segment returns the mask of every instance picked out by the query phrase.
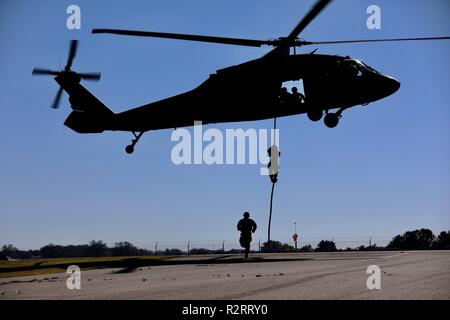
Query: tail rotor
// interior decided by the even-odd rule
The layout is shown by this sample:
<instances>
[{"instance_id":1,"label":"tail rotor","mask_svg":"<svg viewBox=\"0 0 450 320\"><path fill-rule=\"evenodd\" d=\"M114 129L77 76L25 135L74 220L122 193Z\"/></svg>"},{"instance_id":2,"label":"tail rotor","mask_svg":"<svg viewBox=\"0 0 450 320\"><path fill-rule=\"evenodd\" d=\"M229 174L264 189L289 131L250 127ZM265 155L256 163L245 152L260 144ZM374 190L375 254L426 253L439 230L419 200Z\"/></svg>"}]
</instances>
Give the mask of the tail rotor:
<instances>
[{"instance_id":1,"label":"tail rotor","mask_svg":"<svg viewBox=\"0 0 450 320\"><path fill-rule=\"evenodd\" d=\"M101 77L101 73L78 73L71 70L72 65L77 52L78 44L78 40L72 40L70 44L69 54L66 65L62 71L56 71L47 69L39 68L34 68L32 74L33 76L40 75L60 77L61 76L68 76L70 75L78 77L80 79L94 81L99 81ZM64 89L60 86L56 94L51 107L57 109L59 105L63 90Z\"/></svg>"}]
</instances>

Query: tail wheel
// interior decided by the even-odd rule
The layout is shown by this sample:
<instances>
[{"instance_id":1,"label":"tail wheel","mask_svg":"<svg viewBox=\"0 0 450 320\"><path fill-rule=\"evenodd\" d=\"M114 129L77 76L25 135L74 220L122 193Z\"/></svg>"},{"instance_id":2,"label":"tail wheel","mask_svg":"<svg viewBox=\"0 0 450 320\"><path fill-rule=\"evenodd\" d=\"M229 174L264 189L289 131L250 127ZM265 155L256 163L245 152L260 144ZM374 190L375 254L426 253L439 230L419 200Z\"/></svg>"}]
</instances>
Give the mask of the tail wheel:
<instances>
[{"instance_id":1,"label":"tail wheel","mask_svg":"<svg viewBox=\"0 0 450 320\"><path fill-rule=\"evenodd\" d=\"M325 125L329 128L333 128L337 126L338 125L340 116L338 114L334 113L327 113L325 116L324 121Z\"/></svg>"},{"instance_id":2,"label":"tail wheel","mask_svg":"<svg viewBox=\"0 0 450 320\"><path fill-rule=\"evenodd\" d=\"M135 131L132 131L133 136L134 134L135 139L132 139L132 143L131 144L126 146L125 150L127 154L132 154L134 151L134 147L138 142L141 137L144 133L146 131L141 131L141 132L137 134Z\"/></svg>"},{"instance_id":3,"label":"tail wheel","mask_svg":"<svg viewBox=\"0 0 450 320\"><path fill-rule=\"evenodd\" d=\"M134 146L132 145L127 145L125 149L126 153L131 154L134 152Z\"/></svg>"}]
</instances>

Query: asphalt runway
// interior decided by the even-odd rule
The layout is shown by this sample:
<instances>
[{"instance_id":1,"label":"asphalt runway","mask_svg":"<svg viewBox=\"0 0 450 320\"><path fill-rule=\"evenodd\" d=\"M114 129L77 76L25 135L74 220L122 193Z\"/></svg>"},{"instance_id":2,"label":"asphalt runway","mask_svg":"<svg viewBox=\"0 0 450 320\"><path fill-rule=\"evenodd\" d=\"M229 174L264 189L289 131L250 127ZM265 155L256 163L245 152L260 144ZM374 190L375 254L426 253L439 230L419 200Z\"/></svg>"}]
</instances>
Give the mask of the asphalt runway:
<instances>
[{"instance_id":1,"label":"asphalt runway","mask_svg":"<svg viewBox=\"0 0 450 320\"><path fill-rule=\"evenodd\" d=\"M106 269L81 271L81 289L68 290L66 286L68 274L61 273L0 279L0 299L194 299L236 299L240 300L261 299L450 299L450 251L409 251L405 252L350 252L275 254L254 254L248 261L237 255L192 256L173 259L166 265L139 267L135 269ZM372 264L380 267L381 288L369 290L366 283L369 276L366 269Z\"/></svg>"}]
</instances>

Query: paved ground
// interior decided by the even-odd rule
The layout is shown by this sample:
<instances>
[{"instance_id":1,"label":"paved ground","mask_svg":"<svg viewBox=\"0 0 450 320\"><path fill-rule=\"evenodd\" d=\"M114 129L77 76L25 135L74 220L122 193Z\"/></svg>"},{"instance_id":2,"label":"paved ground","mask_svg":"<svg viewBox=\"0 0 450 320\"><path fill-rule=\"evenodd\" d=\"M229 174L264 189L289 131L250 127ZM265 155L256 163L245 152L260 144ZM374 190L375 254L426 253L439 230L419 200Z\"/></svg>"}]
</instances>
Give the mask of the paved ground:
<instances>
[{"instance_id":1,"label":"paved ground","mask_svg":"<svg viewBox=\"0 0 450 320\"><path fill-rule=\"evenodd\" d=\"M48 275L17 277L0 279L0 299L443 299L450 299L450 251L427 251L423 252L347 252L325 253L275 254L258 254L246 261L239 256L195 256L179 258L171 265L143 267L133 270L108 269L81 271L81 290L67 290L66 285L67 274L63 273ZM369 290L365 284L369 276L366 272L369 265L378 265L381 269L381 290Z\"/></svg>"}]
</instances>

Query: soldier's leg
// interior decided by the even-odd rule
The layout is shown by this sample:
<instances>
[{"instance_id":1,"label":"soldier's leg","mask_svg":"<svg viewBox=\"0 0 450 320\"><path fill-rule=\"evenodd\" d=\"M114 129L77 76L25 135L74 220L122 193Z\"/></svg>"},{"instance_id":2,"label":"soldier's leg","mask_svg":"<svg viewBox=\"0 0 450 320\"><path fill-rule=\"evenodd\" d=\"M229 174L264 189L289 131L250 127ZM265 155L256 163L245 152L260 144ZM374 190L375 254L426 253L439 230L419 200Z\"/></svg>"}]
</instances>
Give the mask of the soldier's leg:
<instances>
[{"instance_id":1,"label":"soldier's leg","mask_svg":"<svg viewBox=\"0 0 450 320\"><path fill-rule=\"evenodd\" d=\"M246 254L245 253L246 258L247 258L250 251L250 244L252 240L252 238L251 234L249 234L246 240L246 252L245 250Z\"/></svg>"},{"instance_id":2,"label":"soldier's leg","mask_svg":"<svg viewBox=\"0 0 450 320\"><path fill-rule=\"evenodd\" d=\"M241 235L239 241L242 248L245 248L246 246L246 242L245 235L241 233Z\"/></svg>"},{"instance_id":3,"label":"soldier's leg","mask_svg":"<svg viewBox=\"0 0 450 320\"><path fill-rule=\"evenodd\" d=\"M240 241L241 247L245 248L245 257L249 256L248 255L248 249L250 245L251 237L250 235L250 238L248 234L246 234L242 233L241 236Z\"/></svg>"}]
</instances>

